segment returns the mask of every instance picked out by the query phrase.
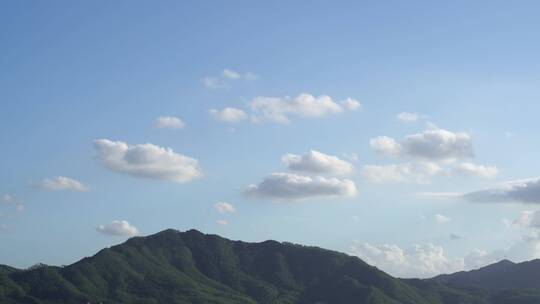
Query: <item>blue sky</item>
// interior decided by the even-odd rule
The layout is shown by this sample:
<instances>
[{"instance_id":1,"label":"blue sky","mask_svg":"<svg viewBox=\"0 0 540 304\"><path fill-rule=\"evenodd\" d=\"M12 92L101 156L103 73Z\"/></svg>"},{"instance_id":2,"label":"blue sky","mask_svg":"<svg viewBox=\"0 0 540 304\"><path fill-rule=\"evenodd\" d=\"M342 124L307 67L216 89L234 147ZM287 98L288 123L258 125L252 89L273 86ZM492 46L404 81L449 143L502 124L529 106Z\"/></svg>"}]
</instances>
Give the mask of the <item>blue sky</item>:
<instances>
[{"instance_id":1,"label":"blue sky","mask_svg":"<svg viewBox=\"0 0 540 304\"><path fill-rule=\"evenodd\" d=\"M220 2L202 1L115 1L71 2L6 1L0 4L0 127L1 133L0 208L0 263L25 268L35 263L68 264L136 234L146 235L168 228L199 230L248 241L272 239L320 246L354 254L398 276L424 276L472 268L506 257L518 261L540 257L540 215L535 214L540 198L537 123L540 78L537 3L533 1L456 1L449 3L422 1L347 2L313 1L274 4L245 1Z\"/></svg>"}]
</instances>

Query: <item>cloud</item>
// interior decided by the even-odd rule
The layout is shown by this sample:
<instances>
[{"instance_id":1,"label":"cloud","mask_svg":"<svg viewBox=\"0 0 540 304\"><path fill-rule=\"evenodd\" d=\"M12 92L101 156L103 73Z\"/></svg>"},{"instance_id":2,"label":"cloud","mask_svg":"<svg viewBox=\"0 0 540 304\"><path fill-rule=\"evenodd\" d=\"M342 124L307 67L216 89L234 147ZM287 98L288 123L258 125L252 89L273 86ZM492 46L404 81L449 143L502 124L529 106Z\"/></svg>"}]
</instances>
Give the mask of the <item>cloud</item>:
<instances>
[{"instance_id":1,"label":"cloud","mask_svg":"<svg viewBox=\"0 0 540 304\"><path fill-rule=\"evenodd\" d=\"M157 118L154 124L154 127L157 128L178 129L185 127L185 123L180 119L176 117L168 116L163 116Z\"/></svg>"},{"instance_id":2,"label":"cloud","mask_svg":"<svg viewBox=\"0 0 540 304\"><path fill-rule=\"evenodd\" d=\"M3 218L11 218L17 215L23 211L24 209L24 203L13 195L11 194L5 194L1 196L0 205L0 219Z\"/></svg>"},{"instance_id":3,"label":"cloud","mask_svg":"<svg viewBox=\"0 0 540 304\"><path fill-rule=\"evenodd\" d=\"M406 182L408 181L424 183L428 181L432 177L440 174L444 171L438 164L431 162L419 162L415 163L394 164L386 165L365 165L362 170L361 174L367 181L376 183L399 182Z\"/></svg>"},{"instance_id":4,"label":"cloud","mask_svg":"<svg viewBox=\"0 0 540 304\"><path fill-rule=\"evenodd\" d=\"M511 203L534 204L540 204L540 177L532 178L505 182L497 185L491 188L466 193L450 192L425 192L417 193L416 196L420 198L435 199L460 199L475 203Z\"/></svg>"},{"instance_id":5,"label":"cloud","mask_svg":"<svg viewBox=\"0 0 540 304\"><path fill-rule=\"evenodd\" d=\"M362 104L358 101L350 97L346 99L340 102L340 103L345 109L350 110L355 110L360 109L362 108Z\"/></svg>"},{"instance_id":6,"label":"cloud","mask_svg":"<svg viewBox=\"0 0 540 304\"><path fill-rule=\"evenodd\" d=\"M45 190L56 191L67 191L84 192L89 190L89 188L80 182L74 179L62 176L59 176L52 179L47 178L40 181L32 184L40 188Z\"/></svg>"},{"instance_id":7,"label":"cloud","mask_svg":"<svg viewBox=\"0 0 540 304\"><path fill-rule=\"evenodd\" d=\"M369 264L373 265L392 275L399 277L416 277L425 278L434 276L443 273L450 273L463 270L465 267L464 259L453 259L447 256L441 246L436 245L429 243L419 245L415 245L404 249L395 244L387 245L375 245L367 243L360 243L356 242L350 248L350 254L355 255L362 259Z\"/></svg>"},{"instance_id":8,"label":"cloud","mask_svg":"<svg viewBox=\"0 0 540 304\"><path fill-rule=\"evenodd\" d=\"M409 123L416 122L419 118L419 117L418 113L405 112L401 112L395 117L400 121L405 123Z\"/></svg>"},{"instance_id":9,"label":"cloud","mask_svg":"<svg viewBox=\"0 0 540 304\"><path fill-rule=\"evenodd\" d=\"M188 182L203 175L196 159L176 153L170 148L163 148L149 143L145 144L132 145L119 141L113 141L106 139L94 140L94 145L98 153L98 158L104 166L114 171L131 175L137 177L141 177L154 179L171 181L181 183Z\"/></svg>"},{"instance_id":10,"label":"cloud","mask_svg":"<svg viewBox=\"0 0 540 304\"><path fill-rule=\"evenodd\" d=\"M343 108L340 104L335 102L331 97L324 95L316 97L310 94L304 93L294 98L288 97L257 97L250 102L249 106L252 112L252 122L259 122L290 123L290 116L294 116L306 118L316 118L343 112ZM346 105L346 109L351 109L352 104L354 103L352 99L348 99L344 101Z\"/></svg>"},{"instance_id":11,"label":"cloud","mask_svg":"<svg viewBox=\"0 0 540 304\"><path fill-rule=\"evenodd\" d=\"M540 229L540 210L536 210L538 211L522 211L519 217L512 222L512 224L519 227L530 228Z\"/></svg>"},{"instance_id":12,"label":"cloud","mask_svg":"<svg viewBox=\"0 0 540 304\"><path fill-rule=\"evenodd\" d=\"M259 185L250 185L246 192L250 196L279 200L301 200L318 198L339 197L352 197L356 195L357 191L354 182L348 179L328 178L317 176L313 177L287 173L272 173L265 178Z\"/></svg>"},{"instance_id":13,"label":"cloud","mask_svg":"<svg viewBox=\"0 0 540 304\"><path fill-rule=\"evenodd\" d=\"M461 197L468 201L475 202L488 203L492 202L511 203L540 204L540 178L532 178L506 182L488 189L462 194Z\"/></svg>"},{"instance_id":14,"label":"cloud","mask_svg":"<svg viewBox=\"0 0 540 304\"><path fill-rule=\"evenodd\" d=\"M228 107L221 110L214 109L210 109L209 112L211 116L217 120L230 123L235 123L243 120L247 118L246 114L243 110L234 108L233 108Z\"/></svg>"},{"instance_id":15,"label":"cloud","mask_svg":"<svg viewBox=\"0 0 540 304\"><path fill-rule=\"evenodd\" d=\"M222 73L223 77L231 79L240 79L242 77L238 72L228 69L224 69Z\"/></svg>"},{"instance_id":16,"label":"cloud","mask_svg":"<svg viewBox=\"0 0 540 304\"><path fill-rule=\"evenodd\" d=\"M225 220L221 219L219 220L217 220L216 223L221 226L228 226L229 222Z\"/></svg>"},{"instance_id":17,"label":"cloud","mask_svg":"<svg viewBox=\"0 0 540 304\"><path fill-rule=\"evenodd\" d=\"M130 237L138 235L139 233L137 228L131 225L127 221L123 220L114 220L107 224L103 225L99 225L96 229L100 233L113 236L125 236Z\"/></svg>"},{"instance_id":18,"label":"cloud","mask_svg":"<svg viewBox=\"0 0 540 304\"><path fill-rule=\"evenodd\" d=\"M472 138L468 133L462 132L455 133L444 129L430 129L421 133L408 135L400 142L392 138L384 136L377 137L370 140L370 145L379 153L390 156L395 156L438 161L445 160L451 160L469 158L474 156L472 145Z\"/></svg>"},{"instance_id":19,"label":"cloud","mask_svg":"<svg viewBox=\"0 0 540 304\"><path fill-rule=\"evenodd\" d=\"M226 202L218 202L213 205L215 210L222 214L225 213L234 213L235 211L235 209L233 205Z\"/></svg>"},{"instance_id":20,"label":"cloud","mask_svg":"<svg viewBox=\"0 0 540 304\"><path fill-rule=\"evenodd\" d=\"M235 71L231 69L224 69L219 76L215 77L211 76L201 79L202 84L206 87L210 89L218 89L229 88L231 81L240 81L238 80L253 81L259 77L255 74L250 72L242 73Z\"/></svg>"},{"instance_id":21,"label":"cloud","mask_svg":"<svg viewBox=\"0 0 540 304\"><path fill-rule=\"evenodd\" d=\"M401 145L398 143L392 138L385 136L381 136L374 138L370 139L369 143L372 148L378 153L389 156L398 156L401 152Z\"/></svg>"},{"instance_id":22,"label":"cloud","mask_svg":"<svg viewBox=\"0 0 540 304\"><path fill-rule=\"evenodd\" d=\"M451 218L442 214L435 214L434 217L435 222L438 224L444 224L449 222L450 220L451 222Z\"/></svg>"},{"instance_id":23,"label":"cloud","mask_svg":"<svg viewBox=\"0 0 540 304\"><path fill-rule=\"evenodd\" d=\"M354 168L352 164L346 161L342 160L335 156L328 155L314 150L311 150L303 155L287 154L282 157L282 161L286 164L289 170L312 174L345 175L352 173Z\"/></svg>"},{"instance_id":24,"label":"cloud","mask_svg":"<svg viewBox=\"0 0 540 304\"><path fill-rule=\"evenodd\" d=\"M470 176L474 176L486 178L491 178L495 177L498 173L498 168L495 166L489 166L479 165L469 162L458 163L454 168L454 172L459 175Z\"/></svg>"}]
</instances>

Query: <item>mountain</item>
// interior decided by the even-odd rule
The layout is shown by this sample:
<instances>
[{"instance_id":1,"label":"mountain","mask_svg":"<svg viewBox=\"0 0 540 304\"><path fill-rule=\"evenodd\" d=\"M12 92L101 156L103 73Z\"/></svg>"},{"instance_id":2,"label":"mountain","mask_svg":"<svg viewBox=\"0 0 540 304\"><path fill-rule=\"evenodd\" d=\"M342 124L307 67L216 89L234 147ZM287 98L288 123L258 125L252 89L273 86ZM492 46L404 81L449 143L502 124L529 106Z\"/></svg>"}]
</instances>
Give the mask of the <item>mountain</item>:
<instances>
[{"instance_id":1,"label":"mountain","mask_svg":"<svg viewBox=\"0 0 540 304\"><path fill-rule=\"evenodd\" d=\"M402 280L394 278L357 258L341 253L314 247L271 241L252 243L233 241L214 235L206 235L195 230L184 232L166 230L150 236L132 238L122 244L101 250L97 254L65 267L40 265L26 270L20 270L6 266L0 266L0 303L205 303L226 304L245 303L356 304L488 304L493 293L489 291L471 290L453 286L441 277L429 280ZM499 304L534 302L495 302Z\"/></svg>"},{"instance_id":2,"label":"mountain","mask_svg":"<svg viewBox=\"0 0 540 304\"><path fill-rule=\"evenodd\" d=\"M540 260L534 260L520 263L516 263L506 260L501 261L481 268L476 270L459 272L452 274L438 276L432 279L433 281L455 289L463 290L472 293L486 292L491 293L494 304L498 300L512 298L513 303L540 303Z\"/></svg>"}]
</instances>

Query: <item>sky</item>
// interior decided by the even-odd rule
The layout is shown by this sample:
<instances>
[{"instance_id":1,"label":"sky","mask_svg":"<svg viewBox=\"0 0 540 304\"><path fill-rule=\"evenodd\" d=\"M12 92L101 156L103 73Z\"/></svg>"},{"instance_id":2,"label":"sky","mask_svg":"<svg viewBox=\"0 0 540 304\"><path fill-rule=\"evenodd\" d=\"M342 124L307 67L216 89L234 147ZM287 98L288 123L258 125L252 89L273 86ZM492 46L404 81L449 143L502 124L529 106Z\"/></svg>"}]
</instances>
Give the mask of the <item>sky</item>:
<instances>
[{"instance_id":1,"label":"sky","mask_svg":"<svg viewBox=\"0 0 540 304\"><path fill-rule=\"evenodd\" d=\"M168 228L183 230L195 229L242 241L280 240L344 251L399 277L423 277L476 268L505 258L517 262L540 257L540 187L538 153L540 81L538 1L473 1L293 1L276 3L245 1L57 1L3 1L0 5L0 263L23 268L39 263L66 265L137 235L149 235Z\"/></svg>"}]
</instances>

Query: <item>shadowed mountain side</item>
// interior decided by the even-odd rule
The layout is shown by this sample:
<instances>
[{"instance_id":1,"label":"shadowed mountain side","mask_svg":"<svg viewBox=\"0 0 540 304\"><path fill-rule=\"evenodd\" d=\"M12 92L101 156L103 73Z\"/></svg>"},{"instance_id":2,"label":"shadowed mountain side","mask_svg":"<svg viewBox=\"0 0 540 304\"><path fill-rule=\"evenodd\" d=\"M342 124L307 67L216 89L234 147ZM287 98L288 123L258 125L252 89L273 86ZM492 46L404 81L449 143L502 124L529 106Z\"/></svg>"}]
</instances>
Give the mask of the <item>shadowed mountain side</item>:
<instances>
[{"instance_id":1,"label":"shadowed mountain side","mask_svg":"<svg viewBox=\"0 0 540 304\"><path fill-rule=\"evenodd\" d=\"M183 232L167 230L150 236L132 238L122 244L102 250L95 255L65 267L42 266L29 270L19 270L5 266L0 268L0 303L9 303L202 303L306 303L351 304L355 303L424 304L488 303L486 292L470 293L464 290L447 287L439 280L402 280L396 279L354 257L345 254L318 248L271 241L252 243L228 240L215 235L206 235L194 230Z\"/></svg>"}]
</instances>

